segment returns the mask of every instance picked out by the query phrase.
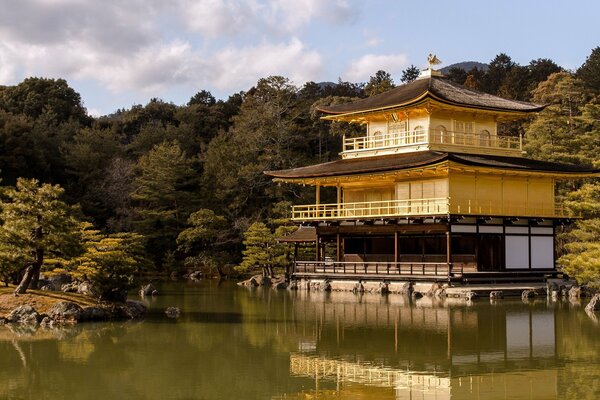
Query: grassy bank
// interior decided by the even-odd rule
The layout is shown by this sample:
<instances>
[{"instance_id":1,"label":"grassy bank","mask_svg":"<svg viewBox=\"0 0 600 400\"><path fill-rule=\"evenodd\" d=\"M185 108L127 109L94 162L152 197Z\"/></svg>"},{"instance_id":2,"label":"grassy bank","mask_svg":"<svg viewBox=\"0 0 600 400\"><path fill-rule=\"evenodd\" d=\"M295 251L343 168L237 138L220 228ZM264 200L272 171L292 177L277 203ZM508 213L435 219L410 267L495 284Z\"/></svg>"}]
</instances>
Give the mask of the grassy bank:
<instances>
[{"instance_id":1,"label":"grassy bank","mask_svg":"<svg viewBox=\"0 0 600 400\"><path fill-rule=\"evenodd\" d=\"M36 290L28 290L27 294L22 294L16 297L13 294L15 287L11 286L6 287L2 286L0 289L0 317L5 317L15 308L21 305L29 305L36 309L39 313L47 313L50 308L55 304L62 301L67 301L75 303L83 307L89 306L97 304L96 300L88 296L74 293L53 292Z\"/></svg>"}]
</instances>

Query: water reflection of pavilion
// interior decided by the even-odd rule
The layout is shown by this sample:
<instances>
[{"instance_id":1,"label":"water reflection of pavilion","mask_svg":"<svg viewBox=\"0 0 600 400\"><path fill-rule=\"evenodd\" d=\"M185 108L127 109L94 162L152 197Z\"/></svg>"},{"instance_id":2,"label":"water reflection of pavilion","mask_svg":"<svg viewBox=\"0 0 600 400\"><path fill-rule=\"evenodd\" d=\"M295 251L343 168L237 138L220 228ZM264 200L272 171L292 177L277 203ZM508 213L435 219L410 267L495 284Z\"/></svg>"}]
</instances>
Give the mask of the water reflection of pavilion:
<instances>
[{"instance_id":1,"label":"water reflection of pavilion","mask_svg":"<svg viewBox=\"0 0 600 400\"><path fill-rule=\"evenodd\" d=\"M467 307L464 302L452 304L424 298L411 305L409 299L400 297L361 296L345 293L298 293L305 300L295 302L295 313L302 321L314 321L314 327L304 338L302 350L290 357L290 368L293 375L313 378L317 387L320 381L335 382L337 387L352 384L385 387L395 390L395 398L430 399L469 398L513 398L536 399L556 397L557 388L556 357L555 311L542 304L503 303L500 307L482 303Z\"/></svg>"}]
</instances>

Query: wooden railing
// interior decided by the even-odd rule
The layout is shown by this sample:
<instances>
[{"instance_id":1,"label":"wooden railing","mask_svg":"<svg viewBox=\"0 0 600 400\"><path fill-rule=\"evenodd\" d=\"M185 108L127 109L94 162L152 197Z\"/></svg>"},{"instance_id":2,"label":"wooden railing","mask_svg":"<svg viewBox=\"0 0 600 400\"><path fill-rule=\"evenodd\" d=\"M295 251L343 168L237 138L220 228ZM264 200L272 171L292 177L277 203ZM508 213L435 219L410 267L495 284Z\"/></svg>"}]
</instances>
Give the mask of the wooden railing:
<instances>
[{"instance_id":1,"label":"wooden railing","mask_svg":"<svg viewBox=\"0 0 600 400\"><path fill-rule=\"evenodd\" d=\"M523 143L522 136L516 137L491 135L487 133L472 133L448 131L444 132L437 130L415 130L417 131L397 132L367 136L355 138L348 138L344 137L343 144L343 152L352 152L381 149L404 147L410 147L418 145L431 144L462 146L484 149L498 149L512 151L516 153L521 153L523 149Z\"/></svg>"},{"instance_id":2,"label":"wooden railing","mask_svg":"<svg viewBox=\"0 0 600 400\"><path fill-rule=\"evenodd\" d=\"M315 219L319 220L336 219L346 219L391 216L418 216L447 214L449 211L449 198L433 198L429 199L394 200L384 201L323 204L303 205L293 206L292 211L292 220L308 220Z\"/></svg>"},{"instance_id":3,"label":"wooden railing","mask_svg":"<svg viewBox=\"0 0 600 400\"><path fill-rule=\"evenodd\" d=\"M357 262L311 261L296 261L294 267L294 274L299 275L346 276L350 275L363 276L371 276L426 277L449 278L454 275L462 275L462 267L453 269L452 264L435 262L369 262L363 261Z\"/></svg>"},{"instance_id":4,"label":"wooden railing","mask_svg":"<svg viewBox=\"0 0 600 400\"><path fill-rule=\"evenodd\" d=\"M450 214L469 215L502 216L518 216L541 217L574 217L577 215L573 215L560 203L551 204L545 203L534 203L518 202L507 200L488 201L460 200L453 199L450 203Z\"/></svg>"},{"instance_id":5,"label":"wooden railing","mask_svg":"<svg viewBox=\"0 0 600 400\"><path fill-rule=\"evenodd\" d=\"M577 217L568 212L562 204L533 203L517 202L499 199L491 201L452 199L444 196L444 198L419 199L364 202L298 205L292 207L292 220L297 221L351 219L445 215L449 214L466 215L499 216L530 217L544 217L548 218L563 217Z\"/></svg>"}]
</instances>

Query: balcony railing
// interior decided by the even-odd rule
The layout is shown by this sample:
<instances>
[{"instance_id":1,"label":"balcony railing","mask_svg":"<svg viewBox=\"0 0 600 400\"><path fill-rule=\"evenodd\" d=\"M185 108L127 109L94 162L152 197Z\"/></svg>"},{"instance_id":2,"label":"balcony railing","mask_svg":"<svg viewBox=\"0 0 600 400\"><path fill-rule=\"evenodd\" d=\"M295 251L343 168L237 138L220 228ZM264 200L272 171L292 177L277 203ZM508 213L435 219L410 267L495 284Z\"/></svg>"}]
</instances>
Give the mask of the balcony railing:
<instances>
[{"instance_id":1,"label":"balcony railing","mask_svg":"<svg viewBox=\"0 0 600 400\"><path fill-rule=\"evenodd\" d=\"M354 138L344 138L343 147L343 152L357 152L371 150L397 148L431 144L443 145L466 146L471 148L488 149L498 149L507 151L522 152L523 146L522 137L499 136L491 135L488 133L471 133L447 131L443 132L438 130L415 130L417 131L399 132Z\"/></svg>"},{"instance_id":2,"label":"balcony railing","mask_svg":"<svg viewBox=\"0 0 600 400\"><path fill-rule=\"evenodd\" d=\"M453 267L453 265L448 263L422 262L345 262L323 261L295 261L293 274L297 276L307 275L358 275L362 276L369 275L380 277L391 277L395 276L404 277L420 277L443 278L449 279L452 276L459 276L463 274L463 270L462 266Z\"/></svg>"},{"instance_id":3,"label":"balcony railing","mask_svg":"<svg viewBox=\"0 0 600 400\"><path fill-rule=\"evenodd\" d=\"M364 202L300 205L292 206L292 221L306 221L345 220L373 218L421 216L430 216L450 214L465 215L500 216L557 218L558 217L574 217L561 204L529 203L514 201L484 201L453 199L446 197L441 198L417 199Z\"/></svg>"},{"instance_id":4,"label":"balcony railing","mask_svg":"<svg viewBox=\"0 0 600 400\"><path fill-rule=\"evenodd\" d=\"M301 221L306 220L351 219L390 216L418 216L447 214L449 211L449 205L448 198L434 198L430 199L393 200L385 201L363 202L303 205L293 206L292 211L292 219Z\"/></svg>"}]
</instances>

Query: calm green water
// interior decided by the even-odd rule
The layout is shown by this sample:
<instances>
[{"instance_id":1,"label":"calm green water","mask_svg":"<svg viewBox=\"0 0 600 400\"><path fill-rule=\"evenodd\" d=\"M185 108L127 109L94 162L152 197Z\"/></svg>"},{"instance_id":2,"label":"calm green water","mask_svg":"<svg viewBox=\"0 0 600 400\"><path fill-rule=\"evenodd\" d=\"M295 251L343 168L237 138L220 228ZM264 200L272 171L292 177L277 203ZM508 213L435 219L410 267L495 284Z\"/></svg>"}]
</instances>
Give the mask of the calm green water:
<instances>
[{"instance_id":1,"label":"calm green water","mask_svg":"<svg viewBox=\"0 0 600 400\"><path fill-rule=\"evenodd\" d=\"M84 324L65 330L15 333L0 326L0 399L391 399L600 399L600 325L585 313L581 304L540 300L526 304L513 300L491 304L485 299L469 305L462 301L436 301L426 298L413 302L400 296L358 295L347 293L306 293L242 288L228 283L204 282L200 283L165 283L159 287L161 294L148 302L150 313L145 322ZM169 306L179 306L184 314L176 321L166 318L162 312Z\"/></svg>"}]
</instances>

